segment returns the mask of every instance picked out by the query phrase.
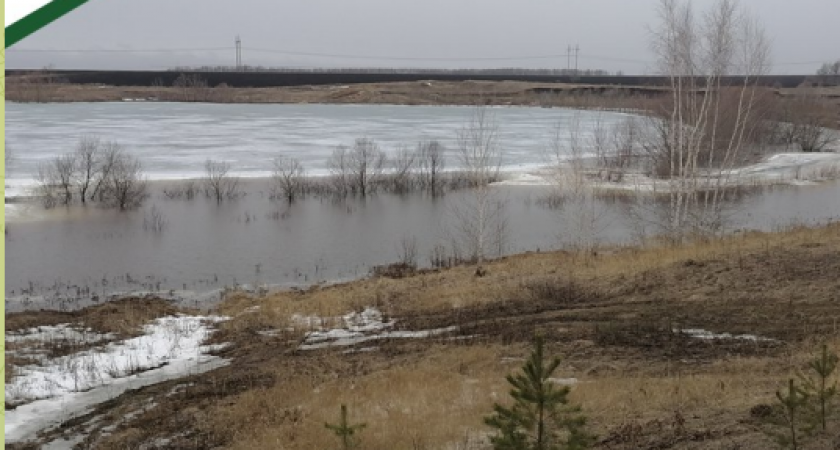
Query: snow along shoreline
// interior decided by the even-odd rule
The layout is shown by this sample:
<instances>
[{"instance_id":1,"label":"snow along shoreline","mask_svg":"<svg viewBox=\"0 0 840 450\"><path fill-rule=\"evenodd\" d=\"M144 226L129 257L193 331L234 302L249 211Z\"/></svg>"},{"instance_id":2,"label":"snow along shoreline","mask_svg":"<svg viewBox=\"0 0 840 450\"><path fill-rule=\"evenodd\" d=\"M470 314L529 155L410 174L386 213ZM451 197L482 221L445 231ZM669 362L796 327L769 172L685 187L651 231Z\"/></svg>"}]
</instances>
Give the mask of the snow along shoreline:
<instances>
[{"instance_id":1,"label":"snow along shoreline","mask_svg":"<svg viewBox=\"0 0 840 450\"><path fill-rule=\"evenodd\" d=\"M207 371L226 365L231 361L208 354L222 346L207 346L202 344L213 331L212 325L227 318L214 316L172 316L158 319L144 328L144 335L54 359L42 359L40 364L21 367L5 388L6 404L20 404L15 409L5 411L5 438L7 443L20 442L34 439L38 433L87 412L98 404L114 398L128 390ZM46 335L39 329L27 334L14 333L16 342L25 341L28 334L34 342ZM51 339L64 330L71 336L76 332L68 327L57 327L49 331Z\"/></svg>"},{"instance_id":2,"label":"snow along shoreline","mask_svg":"<svg viewBox=\"0 0 840 450\"><path fill-rule=\"evenodd\" d=\"M659 179L637 172L625 172L619 181L607 181L597 177L586 181L588 186L597 190L615 190L639 193L666 193L676 185L697 187L697 189L723 187L727 188L779 185L804 186L840 179L840 150L836 152L810 153L780 153L770 156L759 162L742 167L719 172L711 171L704 175L698 176L695 180L680 182L674 179ZM498 186L554 186L564 183L564 178L570 177L549 168L520 173L494 184Z\"/></svg>"}]
</instances>

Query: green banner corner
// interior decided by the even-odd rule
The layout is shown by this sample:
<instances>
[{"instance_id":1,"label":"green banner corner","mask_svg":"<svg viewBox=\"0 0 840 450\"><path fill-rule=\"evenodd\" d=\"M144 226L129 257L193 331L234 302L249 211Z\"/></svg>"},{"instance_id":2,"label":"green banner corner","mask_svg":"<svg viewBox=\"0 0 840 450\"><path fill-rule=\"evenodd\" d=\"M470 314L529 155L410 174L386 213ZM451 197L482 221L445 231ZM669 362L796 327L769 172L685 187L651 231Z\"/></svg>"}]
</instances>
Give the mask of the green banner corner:
<instances>
[{"instance_id":1,"label":"green banner corner","mask_svg":"<svg viewBox=\"0 0 840 450\"><path fill-rule=\"evenodd\" d=\"M47 25L81 5L89 0L54 0L5 28L5 48L8 48Z\"/></svg>"}]
</instances>

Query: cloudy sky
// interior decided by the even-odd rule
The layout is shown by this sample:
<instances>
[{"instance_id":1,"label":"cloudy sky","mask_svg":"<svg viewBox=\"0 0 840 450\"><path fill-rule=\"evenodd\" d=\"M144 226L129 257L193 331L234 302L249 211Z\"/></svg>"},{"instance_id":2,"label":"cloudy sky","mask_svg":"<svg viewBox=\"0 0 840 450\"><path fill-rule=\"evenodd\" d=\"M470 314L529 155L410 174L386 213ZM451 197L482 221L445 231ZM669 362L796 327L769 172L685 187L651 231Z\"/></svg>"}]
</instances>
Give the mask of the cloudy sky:
<instances>
[{"instance_id":1,"label":"cloudy sky","mask_svg":"<svg viewBox=\"0 0 840 450\"><path fill-rule=\"evenodd\" d=\"M234 37L241 34L244 64L254 65L304 67L413 67L478 68L501 67L565 68L567 45L580 45L580 67L643 74L654 72L649 44L649 29L657 24L656 0L205 0L94 0L7 50L7 68L36 68L52 65L60 69L164 69L176 66L234 64ZM813 73L823 61L840 59L840 0L741 0L742 5L761 20L773 42L773 73ZM712 0L693 0L699 10Z\"/></svg>"}]
</instances>

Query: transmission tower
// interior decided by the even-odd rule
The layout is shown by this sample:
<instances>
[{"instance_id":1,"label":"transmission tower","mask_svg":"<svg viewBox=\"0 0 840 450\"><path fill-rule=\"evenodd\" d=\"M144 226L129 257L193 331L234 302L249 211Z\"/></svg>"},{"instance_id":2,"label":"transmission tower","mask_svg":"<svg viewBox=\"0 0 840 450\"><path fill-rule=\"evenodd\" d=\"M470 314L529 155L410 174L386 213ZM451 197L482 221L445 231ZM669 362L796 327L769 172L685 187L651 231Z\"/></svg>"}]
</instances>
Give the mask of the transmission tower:
<instances>
[{"instance_id":1,"label":"transmission tower","mask_svg":"<svg viewBox=\"0 0 840 450\"><path fill-rule=\"evenodd\" d=\"M572 47L573 46L569 45L567 47L567 72L571 70L571 59Z\"/></svg>"},{"instance_id":2,"label":"transmission tower","mask_svg":"<svg viewBox=\"0 0 840 450\"><path fill-rule=\"evenodd\" d=\"M236 70L239 71L242 69L241 46L241 40L239 35L237 35L235 39L236 57Z\"/></svg>"}]
</instances>

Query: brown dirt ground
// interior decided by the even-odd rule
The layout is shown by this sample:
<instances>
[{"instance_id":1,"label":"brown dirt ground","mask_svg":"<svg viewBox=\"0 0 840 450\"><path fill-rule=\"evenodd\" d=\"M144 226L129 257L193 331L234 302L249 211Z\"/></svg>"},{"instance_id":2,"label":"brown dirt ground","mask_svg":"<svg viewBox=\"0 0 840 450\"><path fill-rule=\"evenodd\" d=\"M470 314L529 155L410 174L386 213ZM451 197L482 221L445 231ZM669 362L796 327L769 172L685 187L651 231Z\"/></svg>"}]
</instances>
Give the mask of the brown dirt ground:
<instances>
[{"instance_id":1,"label":"brown dirt ground","mask_svg":"<svg viewBox=\"0 0 840 450\"><path fill-rule=\"evenodd\" d=\"M353 416L369 425L361 435L365 449L485 449L487 429L481 420L507 392L503 375L518 369L536 329L547 335L551 352L563 357L559 376L581 379L572 390L573 400L583 406L601 449L764 449L773 447L757 417L789 376L801 370L820 341L840 350L840 223L823 227L778 233L746 233L721 240L675 247L615 248L584 256L560 252L519 255L488 263L486 277L475 278L473 268L459 267L397 279L379 278L258 298L234 294L219 309L232 317L214 336L214 341L234 344L219 353L234 360L231 365L203 374L132 391L66 423L50 435L83 431L88 437L79 448L112 449L168 448L293 449L327 448L336 442L323 428L324 421L334 421L340 402L350 403ZM268 337L257 331L289 328L291 312L332 316L373 304L397 320L398 328L415 330L456 325L459 331L423 340L378 341L376 351L345 354L339 349L296 351L304 331L297 329ZM672 330L682 328L703 328L714 332L749 333L773 340L695 340ZM807 449L840 449L840 420L834 420L832 431L808 441ZM65 320L49 312L11 318L14 323L58 323ZM259 305L257 313L245 310Z\"/></svg>"},{"instance_id":2,"label":"brown dirt ground","mask_svg":"<svg viewBox=\"0 0 840 450\"><path fill-rule=\"evenodd\" d=\"M495 82L475 81L450 82L436 81L377 83L340 85L276 87L272 88L239 88L221 87L211 88L205 91L206 101L222 103L316 103L341 104L455 105L491 104L496 105L562 106L580 107L595 106L607 106L619 108L639 108L639 100L661 94L663 89L654 87L634 87L541 83L510 81ZM170 87L121 87L100 85L55 84L44 87L41 95L49 101L62 102L87 101L91 102L136 99L168 101L183 101L183 95L180 90ZM18 93L14 78L7 81L7 98L13 100L18 97L24 98L31 95L23 91Z\"/></svg>"}]
</instances>

